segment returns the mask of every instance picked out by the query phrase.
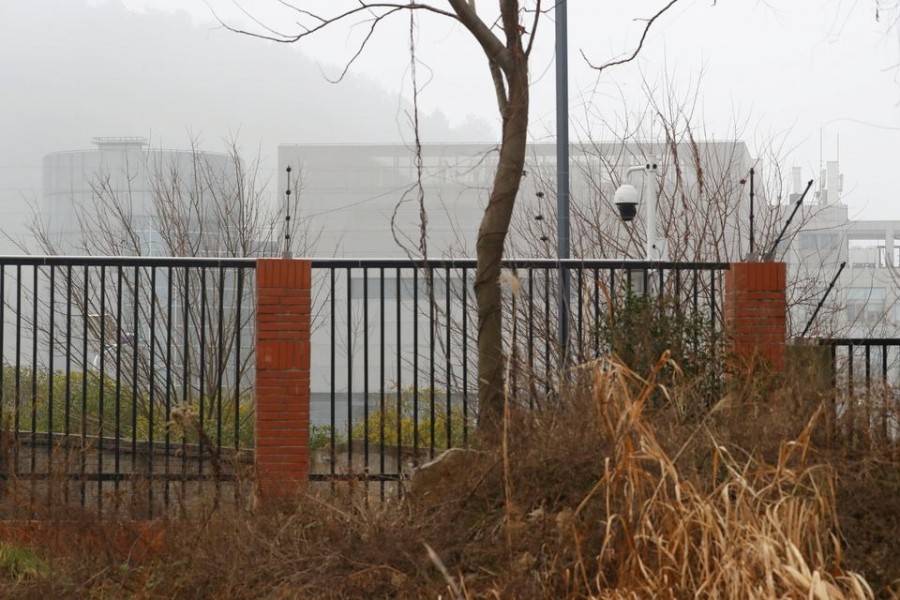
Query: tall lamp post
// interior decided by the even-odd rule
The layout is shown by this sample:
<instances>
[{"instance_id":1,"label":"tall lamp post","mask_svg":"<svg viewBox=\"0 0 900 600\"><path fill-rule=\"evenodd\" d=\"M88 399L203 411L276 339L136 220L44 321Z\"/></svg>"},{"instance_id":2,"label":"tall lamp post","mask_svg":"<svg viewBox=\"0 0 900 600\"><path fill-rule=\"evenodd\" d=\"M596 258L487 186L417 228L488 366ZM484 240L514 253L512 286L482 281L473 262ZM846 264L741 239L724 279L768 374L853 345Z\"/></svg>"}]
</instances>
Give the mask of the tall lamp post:
<instances>
[{"instance_id":1,"label":"tall lamp post","mask_svg":"<svg viewBox=\"0 0 900 600\"><path fill-rule=\"evenodd\" d=\"M665 239L659 236L657 229L657 205L659 188L658 177L658 163L649 160L643 165L628 168L625 175L626 182L632 174L640 172L643 176L643 183L640 194L635 187L628 183L622 184L615 192L614 201L619 211L621 219L626 223L633 221L637 213L638 200L645 206L646 232L646 261L662 261L667 259L667 243Z\"/></svg>"},{"instance_id":2,"label":"tall lamp post","mask_svg":"<svg viewBox=\"0 0 900 600\"><path fill-rule=\"evenodd\" d=\"M556 97L557 203L557 255L560 260L570 258L569 195L569 141L568 88L567 37L567 0L558 0L555 7L556 33L555 61L556 65ZM558 270L559 277L558 328L558 338L561 354L561 366L567 363L569 330L568 319L568 310L570 298L570 272L560 263Z\"/></svg>"}]
</instances>

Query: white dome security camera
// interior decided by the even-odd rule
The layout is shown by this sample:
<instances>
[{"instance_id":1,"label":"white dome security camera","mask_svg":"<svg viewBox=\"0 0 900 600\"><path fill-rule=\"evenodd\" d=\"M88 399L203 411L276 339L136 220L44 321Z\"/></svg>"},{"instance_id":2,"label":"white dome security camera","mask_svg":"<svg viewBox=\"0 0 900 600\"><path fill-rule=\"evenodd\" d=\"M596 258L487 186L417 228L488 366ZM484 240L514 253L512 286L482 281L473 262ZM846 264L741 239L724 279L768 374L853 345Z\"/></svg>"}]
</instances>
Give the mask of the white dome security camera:
<instances>
[{"instance_id":1,"label":"white dome security camera","mask_svg":"<svg viewBox=\"0 0 900 600\"><path fill-rule=\"evenodd\" d=\"M631 222L635 218L637 211L637 206L640 198L640 194L635 187L629 184L622 184L616 191L614 197L614 202L619 210L620 218L626 223Z\"/></svg>"}]
</instances>

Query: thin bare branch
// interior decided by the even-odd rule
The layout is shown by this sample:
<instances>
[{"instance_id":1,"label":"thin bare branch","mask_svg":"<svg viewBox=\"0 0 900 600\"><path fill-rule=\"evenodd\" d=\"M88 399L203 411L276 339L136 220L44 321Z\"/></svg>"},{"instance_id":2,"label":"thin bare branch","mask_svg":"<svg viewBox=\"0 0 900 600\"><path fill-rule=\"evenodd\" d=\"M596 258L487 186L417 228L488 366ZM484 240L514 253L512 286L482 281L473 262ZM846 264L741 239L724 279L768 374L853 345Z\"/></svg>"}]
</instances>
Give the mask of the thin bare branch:
<instances>
[{"instance_id":1,"label":"thin bare branch","mask_svg":"<svg viewBox=\"0 0 900 600\"><path fill-rule=\"evenodd\" d=\"M525 52L526 57L530 57L531 52L537 32L539 20L542 13L541 0L536 0L536 3L534 11L534 17L531 30L529 33L530 37Z\"/></svg>"},{"instance_id":2,"label":"thin bare branch","mask_svg":"<svg viewBox=\"0 0 900 600\"><path fill-rule=\"evenodd\" d=\"M626 64L634 60L638 55L642 49L649 32L655 21L672 8L680 0L670 0L667 4L646 21L641 37L638 44L634 50L628 57L621 59L613 60L598 66L593 63L588 59L583 50L580 50L581 55L590 67L597 70L599 73L610 67Z\"/></svg>"},{"instance_id":3,"label":"thin bare branch","mask_svg":"<svg viewBox=\"0 0 900 600\"><path fill-rule=\"evenodd\" d=\"M374 16L370 23L368 31L352 56L345 64L339 76L333 79L328 77L325 78L331 83L339 83L345 78L351 67L361 55L374 34L377 27L381 20L403 9L401 8L395 8L384 13Z\"/></svg>"},{"instance_id":4,"label":"thin bare branch","mask_svg":"<svg viewBox=\"0 0 900 600\"><path fill-rule=\"evenodd\" d=\"M237 28L226 23L216 15L218 22L226 29L232 32L281 43L293 43L317 33L331 25L344 21L361 13L369 13L379 17L383 17L401 10L422 10L457 20L458 16L453 13L428 4L420 3L381 3L361 2L360 5L331 17L324 17L292 5L285 4L303 15L316 20L316 24L310 27L299 24L303 30L293 35L274 33L268 28L269 34ZM380 9L386 11L382 13L374 12Z\"/></svg>"}]
</instances>

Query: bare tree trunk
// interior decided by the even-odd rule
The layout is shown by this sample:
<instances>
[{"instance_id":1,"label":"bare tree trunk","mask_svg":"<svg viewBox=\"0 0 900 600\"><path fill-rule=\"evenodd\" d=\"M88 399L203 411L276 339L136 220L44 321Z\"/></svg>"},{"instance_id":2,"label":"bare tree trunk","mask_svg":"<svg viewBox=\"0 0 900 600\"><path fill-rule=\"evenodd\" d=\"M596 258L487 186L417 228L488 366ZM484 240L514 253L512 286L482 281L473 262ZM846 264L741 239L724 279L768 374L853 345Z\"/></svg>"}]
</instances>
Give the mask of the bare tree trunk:
<instances>
[{"instance_id":1,"label":"bare tree trunk","mask_svg":"<svg viewBox=\"0 0 900 600\"><path fill-rule=\"evenodd\" d=\"M373 2L359 0L348 7L341 7L329 16L315 13L286 1L282 3L297 10L306 24L300 23L300 30L294 34L284 34L267 27L261 33L224 26L234 31L284 43L297 42L339 22L364 17L368 32L342 73L341 78L366 46L380 22L394 14L407 10L451 18L467 29L487 57L503 124L499 160L489 201L480 225L477 243L477 261L475 291L478 316L478 343L479 427L486 443L496 441L503 415L505 378L503 349L501 292L499 278L505 243L524 169L529 112L528 63L542 11L542 0L534 0L532 9L522 12L519 0L496 0L500 19L483 20L477 11L474 0L447 0L450 9L426 2ZM601 71L607 67L632 61L637 55L653 22L680 0L668 0L667 4L645 23L643 37L630 57L609 62L596 68ZM530 30L520 23L520 16L531 12ZM528 37L527 46L523 44L523 35ZM497 34L499 21L502 37Z\"/></svg>"},{"instance_id":2,"label":"bare tree trunk","mask_svg":"<svg viewBox=\"0 0 900 600\"><path fill-rule=\"evenodd\" d=\"M523 172L526 153L529 101L527 57L523 53L520 43L512 47L513 63L507 73L508 99L504 108L502 138L497 169L489 202L480 225L477 243L477 266L474 286L478 313L478 339L479 429L486 441L494 439L502 419L504 400L504 355L503 351L501 290L499 280L505 242Z\"/></svg>"}]
</instances>

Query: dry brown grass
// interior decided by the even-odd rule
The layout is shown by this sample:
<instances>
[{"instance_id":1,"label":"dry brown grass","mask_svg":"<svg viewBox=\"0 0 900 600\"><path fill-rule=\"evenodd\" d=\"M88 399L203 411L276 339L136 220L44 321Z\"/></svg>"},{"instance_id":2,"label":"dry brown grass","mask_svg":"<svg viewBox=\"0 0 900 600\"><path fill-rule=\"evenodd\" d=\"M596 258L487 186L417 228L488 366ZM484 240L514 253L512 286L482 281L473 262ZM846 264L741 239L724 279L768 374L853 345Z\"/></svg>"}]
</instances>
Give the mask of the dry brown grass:
<instances>
[{"instance_id":1,"label":"dry brown grass","mask_svg":"<svg viewBox=\"0 0 900 600\"><path fill-rule=\"evenodd\" d=\"M675 411L647 408L654 386L654 372L643 378L616 363L598 362L580 367L577 384L554 411L508 410L503 447L465 453L440 480L416 486L405 502L371 503L347 490L328 496L313 491L290 506L214 512L204 519L159 521L150 533L107 521L86 523L81 532L59 528L56 535L37 536L30 542L44 566L23 576L0 562L0 593L3 597L166 598L770 598L866 598L876 596L864 578L847 567L870 570L856 549L877 547L868 519L888 512L886 506L839 529L840 503L852 488L839 485L847 464L828 459L812 445L817 413L801 426L762 427L776 415L759 415L757 433L761 451L752 442L755 422L738 418L753 394L742 391L704 422L689 429L679 424ZM883 571L875 574L881 596L898 573L886 558ZM858 492L866 477L859 473ZM882 475L892 469L882 463Z\"/></svg>"}]
</instances>

